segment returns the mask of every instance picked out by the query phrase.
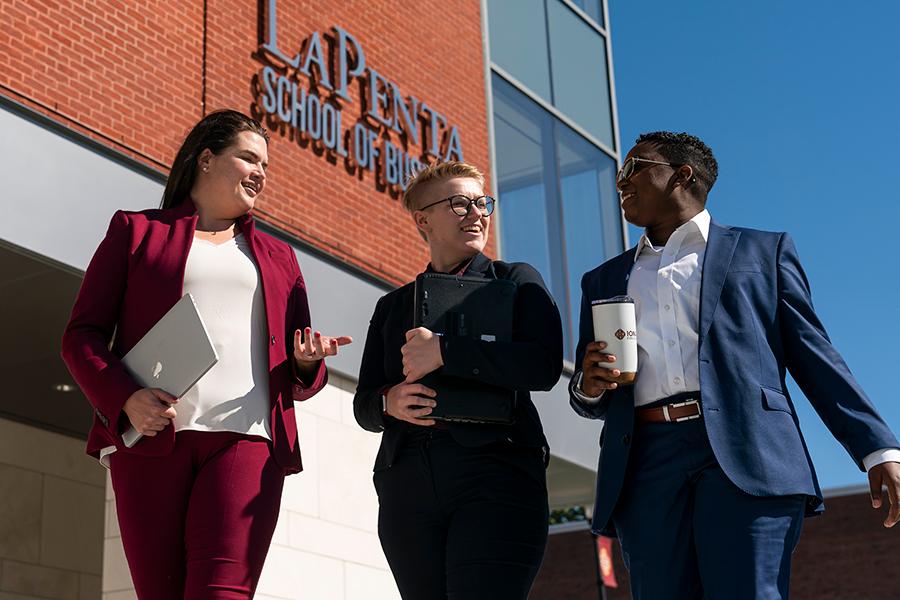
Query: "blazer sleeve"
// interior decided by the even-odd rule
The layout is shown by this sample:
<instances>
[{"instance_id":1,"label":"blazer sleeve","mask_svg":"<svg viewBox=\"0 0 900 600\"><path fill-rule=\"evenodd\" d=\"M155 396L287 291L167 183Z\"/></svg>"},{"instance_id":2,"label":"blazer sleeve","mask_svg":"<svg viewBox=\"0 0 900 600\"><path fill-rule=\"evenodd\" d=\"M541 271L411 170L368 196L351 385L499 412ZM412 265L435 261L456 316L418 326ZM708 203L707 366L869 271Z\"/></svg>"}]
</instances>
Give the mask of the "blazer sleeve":
<instances>
[{"instance_id":1,"label":"blazer sleeve","mask_svg":"<svg viewBox=\"0 0 900 600\"><path fill-rule=\"evenodd\" d=\"M292 376L292 400L298 402L308 399L321 390L327 383L327 370L324 359L319 361L316 371L309 375L300 375L294 357L294 335L296 330L304 331L307 326L311 326L311 319L305 282L292 249L290 253L295 264L297 275L288 300L285 323L286 329L284 336L286 343L286 353Z\"/></svg>"},{"instance_id":2,"label":"blazer sleeve","mask_svg":"<svg viewBox=\"0 0 900 600\"><path fill-rule=\"evenodd\" d=\"M369 325L361 363L357 389L353 401L354 415L360 426L369 431L380 432L384 430L386 417L384 417L381 396L386 387L390 385L384 371L384 341L382 333L383 329L385 297L381 297L377 303Z\"/></svg>"},{"instance_id":3,"label":"blazer sleeve","mask_svg":"<svg viewBox=\"0 0 900 600\"><path fill-rule=\"evenodd\" d=\"M128 398L141 387L128 373L120 359L109 348L118 321L127 283L130 234L129 217L124 211L117 211L112 218L107 232L90 261L62 338L61 356L74 379L93 406L102 423L116 435L123 406Z\"/></svg>"},{"instance_id":4,"label":"blazer sleeve","mask_svg":"<svg viewBox=\"0 0 900 600\"><path fill-rule=\"evenodd\" d=\"M828 429L854 459L861 470L865 470L862 459L875 450L898 447L897 440L870 401L831 342L822 324L813 309L810 288L792 240L788 234L782 234L778 248L778 317L786 366Z\"/></svg>"},{"instance_id":5,"label":"blazer sleeve","mask_svg":"<svg viewBox=\"0 0 900 600\"><path fill-rule=\"evenodd\" d=\"M597 402L590 403L583 400L575 393L574 388L581 380L581 369L586 351L586 345L594 340L592 314L588 299L587 288L589 284L588 278L589 272L582 277L581 286L582 291L580 307L579 326L579 338L576 348L575 367L576 371L569 383L569 397L570 405L576 413L583 417L593 419L601 419L605 417L609 404L610 393L603 393Z\"/></svg>"},{"instance_id":6,"label":"blazer sleeve","mask_svg":"<svg viewBox=\"0 0 900 600\"><path fill-rule=\"evenodd\" d=\"M509 342L491 342L470 338L443 336L442 353L444 365L441 369L442 374L473 380L500 387L517 390L551 390L560 378L563 364L563 342L561 320L557 306L547 290L539 273L530 265L519 263L512 266L508 279L515 281L518 285L515 299L513 340Z\"/></svg>"}]
</instances>

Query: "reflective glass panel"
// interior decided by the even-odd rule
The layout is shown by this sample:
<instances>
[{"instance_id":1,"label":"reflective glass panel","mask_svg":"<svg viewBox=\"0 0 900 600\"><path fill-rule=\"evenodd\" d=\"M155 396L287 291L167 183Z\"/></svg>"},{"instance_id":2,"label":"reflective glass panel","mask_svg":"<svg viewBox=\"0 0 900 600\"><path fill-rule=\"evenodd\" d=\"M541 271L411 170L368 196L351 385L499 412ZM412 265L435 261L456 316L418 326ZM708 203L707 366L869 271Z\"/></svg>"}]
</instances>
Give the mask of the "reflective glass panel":
<instances>
[{"instance_id":1,"label":"reflective glass panel","mask_svg":"<svg viewBox=\"0 0 900 600\"><path fill-rule=\"evenodd\" d=\"M489 45L491 61L499 66L540 96L548 101L552 100L550 84L550 73L544 0L488 0Z\"/></svg>"},{"instance_id":2,"label":"reflective glass panel","mask_svg":"<svg viewBox=\"0 0 900 600\"><path fill-rule=\"evenodd\" d=\"M569 311L572 316L573 339L577 339L581 297L580 283L583 274L621 252L623 248L623 236L620 217L619 201L615 186L616 163L613 159L562 123L557 123L557 152L564 230L564 244L569 295Z\"/></svg>"},{"instance_id":3,"label":"reflective glass panel","mask_svg":"<svg viewBox=\"0 0 900 600\"><path fill-rule=\"evenodd\" d=\"M525 110L520 94L498 77L494 76L494 94L495 136L499 199L498 210L503 255L517 261L527 262L536 268L549 283L551 276L550 237L547 228L547 179L543 159L543 145L550 144L545 125L534 111Z\"/></svg>"},{"instance_id":4,"label":"reflective glass panel","mask_svg":"<svg viewBox=\"0 0 900 600\"><path fill-rule=\"evenodd\" d=\"M605 28L601 0L571 0L572 4L576 5L600 26Z\"/></svg>"},{"instance_id":5,"label":"reflective glass panel","mask_svg":"<svg viewBox=\"0 0 900 600\"><path fill-rule=\"evenodd\" d=\"M552 64L553 102L556 107L604 144L614 150L605 40L600 34L559 0L548 0L547 7Z\"/></svg>"},{"instance_id":6,"label":"reflective glass panel","mask_svg":"<svg viewBox=\"0 0 900 600\"><path fill-rule=\"evenodd\" d=\"M623 237L618 196L615 187L616 162L611 157L553 116L500 77L493 75L495 146L499 200L497 212L502 256L503 260L528 262L540 272L559 306L564 328L565 358L573 361L581 300L580 280L583 274L623 251Z\"/></svg>"},{"instance_id":7,"label":"reflective glass panel","mask_svg":"<svg viewBox=\"0 0 900 600\"><path fill-rule=\"evenodd\" d=\"M527 262L539 271L558 304L564 324L566 358L572 360L566 281L562 246L560 242L561 225L553 136L553 118L536 104L495 74L493 80L494 123L498 189L498 205L497 210L502 256L504 260Z\"/></svg>"}]
</instances>

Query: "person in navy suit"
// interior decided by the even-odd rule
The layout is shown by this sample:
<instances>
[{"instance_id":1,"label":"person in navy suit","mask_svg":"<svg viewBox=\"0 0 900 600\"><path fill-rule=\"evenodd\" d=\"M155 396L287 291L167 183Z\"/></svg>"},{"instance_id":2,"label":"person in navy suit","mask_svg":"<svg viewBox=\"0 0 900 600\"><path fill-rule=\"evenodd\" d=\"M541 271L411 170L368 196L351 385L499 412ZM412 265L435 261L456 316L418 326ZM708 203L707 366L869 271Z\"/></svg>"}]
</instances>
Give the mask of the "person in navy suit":
<instances>
[{"instance_id":1,"label":"person in navy suit","mask_svg":"<svg viewBox=\"0 0 900 600\"><path fill-rule=\"evenodd\" d=\"M639 136L616 178L626 220L646 230L636 246L583 275L577 370L570 383L570 403L580 416L604 420L592 529L619 537L636 599L696 599L788 598L791 556L800 534L803 518L823 510L822 494L784 377L789 371L826 425L869 478L873 508L881 507L883 486L889 491L890 509L883 525L891 528L900 518L900 446L830 341L812 305L809 285L789 234L718 225L704 207L719 170L711 150L699 138L683 133L656 132ZM639 365L634 385L624 385L603 340L593 340L591 301L627 294L635 300Z\"/></svg>"}]
</instances>

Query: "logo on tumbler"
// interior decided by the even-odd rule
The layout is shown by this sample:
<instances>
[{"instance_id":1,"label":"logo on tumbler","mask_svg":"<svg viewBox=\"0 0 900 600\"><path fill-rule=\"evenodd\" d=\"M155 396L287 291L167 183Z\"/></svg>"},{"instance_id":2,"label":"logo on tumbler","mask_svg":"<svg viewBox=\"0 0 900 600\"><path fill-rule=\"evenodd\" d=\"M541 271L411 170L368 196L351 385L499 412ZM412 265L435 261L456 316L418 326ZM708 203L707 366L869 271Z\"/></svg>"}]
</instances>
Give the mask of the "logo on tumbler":
<instances>
[{"instance_id":1,"label":"logo on tumbler","mask_svg":"<svg viewBox=\"0 0 900 600\"><path fill-rule=\"evenodd\" d=\"M626 337L626 332L621 329L618 329L615 333L615 337L620 340L624 339L625 335Z\"/></svg>"}]
</instances>

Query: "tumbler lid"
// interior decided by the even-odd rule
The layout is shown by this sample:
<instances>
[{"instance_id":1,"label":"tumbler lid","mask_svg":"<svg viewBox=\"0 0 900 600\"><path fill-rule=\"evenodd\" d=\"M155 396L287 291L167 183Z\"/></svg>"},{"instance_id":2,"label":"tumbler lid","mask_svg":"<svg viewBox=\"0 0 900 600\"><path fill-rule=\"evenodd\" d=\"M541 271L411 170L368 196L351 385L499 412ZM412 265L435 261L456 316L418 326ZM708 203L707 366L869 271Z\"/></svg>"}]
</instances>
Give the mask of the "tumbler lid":
<instances>
[{"instance_id":1,"label":"tumbler lid","mask_svg":"<svg viewBox=\"0 0 900 600\"><path fill-rule=\"evenodd\" d=\"M629 303L634 304L634 299L629 296L625 295L621 295L610 298L605 299L593 300L591 303L592 306L607 304Z\"/></svg>"}]
</instances>

